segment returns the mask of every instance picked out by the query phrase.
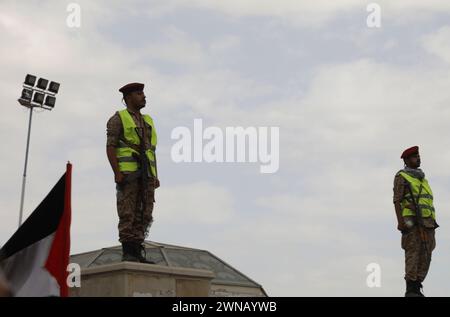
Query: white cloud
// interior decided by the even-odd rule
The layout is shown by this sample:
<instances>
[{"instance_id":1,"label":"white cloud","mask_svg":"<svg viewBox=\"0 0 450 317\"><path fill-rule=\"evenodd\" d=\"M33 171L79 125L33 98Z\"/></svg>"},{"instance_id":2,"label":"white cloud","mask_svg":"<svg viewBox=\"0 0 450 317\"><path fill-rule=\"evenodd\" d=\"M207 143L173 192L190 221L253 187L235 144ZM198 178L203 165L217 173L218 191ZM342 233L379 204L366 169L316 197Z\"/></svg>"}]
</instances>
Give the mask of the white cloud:
<instances>
[{"instance_id":1,"label":"white cloud","mask_svg":"<svg viewBox=\"0 0 450 317\"><path fill-rule=\"evenodd\" d=\"M233 35L227 35L227 36L220 38L216 40L210 44L210 51L213 53L220 54L224 54L228 52L229 50L238 48L241 42L241 40L239 36Z\"/></svg>"},{"instance_id":2,"label":"white cloud","mask_svg":"<svg viewBox=\"0 0 450 317\"><path fill-rule=\"evenodd\" d=\"M196 6L203 8L214 10L236 17L254 16L271 17L275 17L294 25L307 26L318 26L327 22L334 17L336 13L341 13L350 11L355 8L362 7L360 1L356 0L334 1L323 1L323 0L311 2L307 1L300 2L295 0L285 0L281 1L267 0L253 0L239 1L237 0L223 1L192 0L188 2L182 1L177 1L179 6Z\"/></svg>"},{"instance_id":3,"label":"white cloud","mask_svg":"<svg viewBox=\"0 0 450 317\"><path fill-rule=\"evenodd\" d=\"M446 26L441 28L435 32L426 36L422 40L422 45L425 50L441 59L448 64L450 64L450 26Z\"/></svg>"},{"instance_id":4,"label":"white cloud","mask_svg":"<svg viewBox=\"0 0 450 317\"><path fill-rule=\"evenodd\" d=\"M191 65L197 66L202 64L206 58L204 50L198 42L193 39L185 32L172 26L165 30L163 35L165 40L161 43L155 42L147 45L146 49L148 57L154 59L162 61L175 63L185 67Z\"/></svg>"},{"instance_id":5,"label":"white cloud","mask_svg":"<svg viewBox=\"0 0 450 317\"><path fill-rule=\"evenodd\" d=\"M177 186L163 187L157 190L157 201L158 214L155 214L155 219L159 218L158 222L170 224L185 224L186 226L199 225L224 225L234 218L235 214L233 196L226 188L220 187L209 182L205 181L191 184L181 185Z\"/></svg>"},{"instance_id":6,"label":"white cloud","mask_svg":"<svg viewBox=\"0 0 450 317\"><path fill-rule=\"evenodd\" d=\"M254 16L274 18L293 26L308 27L322 27L333 21L337 18L349 13L361 15L361 24L363 26L369 13L365 9L370 2L358 0L345 0L337 1L323 0L309 1L287 0L248 0L244 1L236 0L220 1L198 0L172 0L170 8L173 10L180 7L189 8L195 6L220 12L235 17L245 17ZM373 1L381 6L382 19L390 20L398 24L406 24L422 22L433 17L434 14L450 12L450 5L447 1L437 0L431 0L426 2L419 0L401 0L397 1L381 0Z\"/></svg>"}]
</instances>

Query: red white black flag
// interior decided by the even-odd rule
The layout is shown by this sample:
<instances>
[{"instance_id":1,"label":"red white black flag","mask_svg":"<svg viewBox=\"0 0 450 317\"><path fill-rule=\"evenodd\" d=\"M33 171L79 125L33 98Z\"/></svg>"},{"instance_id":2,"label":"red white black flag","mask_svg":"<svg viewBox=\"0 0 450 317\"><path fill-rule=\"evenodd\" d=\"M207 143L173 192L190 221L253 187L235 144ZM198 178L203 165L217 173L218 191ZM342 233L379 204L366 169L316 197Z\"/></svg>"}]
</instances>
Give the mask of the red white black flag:
<instances>
[{"instance_id":1,"label":"red white black flag","mask_svg":"<svg viewBox=\"0 0 450 317\"><path fill-rule=\"evenodd\" d=\"M70 246L71 200L71 164L68 162L66 172L46 197L3 247L0 251L0 265L11 287L14 296L68 296L68 287L66 281L68 275L67 268L69 262Z\"/></svg>"}]
</instances>

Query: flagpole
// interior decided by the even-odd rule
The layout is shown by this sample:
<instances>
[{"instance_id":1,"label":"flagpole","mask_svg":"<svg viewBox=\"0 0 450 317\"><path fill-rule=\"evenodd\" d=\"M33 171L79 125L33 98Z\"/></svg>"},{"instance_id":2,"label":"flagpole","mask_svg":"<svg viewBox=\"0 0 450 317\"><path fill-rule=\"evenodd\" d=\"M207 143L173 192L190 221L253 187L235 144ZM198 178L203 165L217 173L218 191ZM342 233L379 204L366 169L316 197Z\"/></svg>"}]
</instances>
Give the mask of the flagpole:
<instances>
[{"instance_id":1,"label":"flagpole","mask_svg":"<svg viewBox=\"0 0 450 317\"><path fill-rule=\"evenodd\" d=\"M29 148L31 129L33 106L30 105L30 112L29 119L28 132L26 148L25 160L22 185L21 197L20 208L19 223L19 227L20 227L22 223L23 209L25 192L26 178L27 168L28 158Z\"/></svg>"}]
</instances>

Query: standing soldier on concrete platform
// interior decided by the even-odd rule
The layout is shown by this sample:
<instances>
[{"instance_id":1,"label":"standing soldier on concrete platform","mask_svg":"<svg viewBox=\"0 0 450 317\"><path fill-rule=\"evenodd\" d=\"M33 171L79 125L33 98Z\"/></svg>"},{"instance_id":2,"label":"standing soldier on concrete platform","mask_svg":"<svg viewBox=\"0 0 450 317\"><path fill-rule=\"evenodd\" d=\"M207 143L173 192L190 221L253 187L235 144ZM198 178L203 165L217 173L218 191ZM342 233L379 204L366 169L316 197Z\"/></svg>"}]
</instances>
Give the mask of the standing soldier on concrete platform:
<instances>
[{"instance_id":1,"label":"standing soldier on concrete platform","mask_svg":"<svg viewBox=\"0 0 450 317\"><path fill-rule=\"evenodd\" d=\"M418 146L414 146L404 151L401 156L404 161L405 167L396 174L394 181L394 200L395 208L398 224L398 228L402 233L401 245L405 252L405 263L406 297L422 297L424 296L420 290L422 287L422 283L427 275L430 265L432 254L436 244L435 239L435 230L438 226L435 220L435 210L433 204L433 193L426 179L423 171L419 168L421 163Z\"/></svg>"},{"instance_id":2,"label":"standing soldier on concrete platform","mask_svg":"<svg viewBox=\"0 0 450 317\"><path fill-rule=\"evenodd\" d=\"M157 174L156 157L155 152L157 141L157 137L152 118L146 114L141 114L140 110L146 105L146 97L143 91L145 84L135 83L130 83L119 89L127 108L117 112L110 118L107 124L107 155L115 176L117 195L117 207L119 218L119 240L122 244L123 252L122 260L146 263L155 263L146 259L145 250L142 244L153 221L152 213L153 209L155 188L159 187L159 182Z\"/></svg>"}]
</instances>

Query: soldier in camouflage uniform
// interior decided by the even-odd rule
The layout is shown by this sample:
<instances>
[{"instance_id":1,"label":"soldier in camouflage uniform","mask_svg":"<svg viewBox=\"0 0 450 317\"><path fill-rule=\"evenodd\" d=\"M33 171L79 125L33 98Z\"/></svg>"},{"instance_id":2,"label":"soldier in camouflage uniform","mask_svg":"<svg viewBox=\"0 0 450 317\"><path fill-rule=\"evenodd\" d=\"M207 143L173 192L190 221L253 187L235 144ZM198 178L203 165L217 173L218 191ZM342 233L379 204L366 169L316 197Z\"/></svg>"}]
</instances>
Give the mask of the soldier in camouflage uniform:
<instances>
[{"instance_id":1,"label":"soldier in camouflage uniform","mask_svg":"<svg viewBox=\"0 0 450 317\"><path fill-rule=\"evenodd\" d=\"M137 83L131 83L119 89L122 94L127 108L114 114L107 123L107 155L115 176L117 195L117 209L119 217L119 240L122 244L123 252L123 261L129 261L147 263L155 263L146 259L145 250L142 244L153 221L153 209L155 188L159 187L159 182L156 171L156 157L154 152L156 147L156 134L151 116L143 115L139 112L146 104L146 98L143 90L145 85ZM144 186L141 178L143 170L140 165L140 148L142 140L144 140L145 153L148 154L149 163L148 170L149 174Z\"/></svg>"},{"instance_id":2,"label":"soldier in camouflage uniform","mask_svg":"<svg viewBox=\"0 0 450 317\"><path fill-rule=\"evenodd\" d=\"M405 269L406 291L405 296L412 297L424 296L421 291L422 283L427 275L430 265L432 253L436 245L435 238L435 230L438 226L435 219L435 214L433 204L433 198L431 190L423 172L419 167L421 162L418 147L416 146L404 151L401 157L404 160L405 168L397 173L394 180L394 197L393 197L398 224L398 230L402 232L401 246L405 253ZM422 219L420 228L416 216L417 209L413 199L411 199L411 191L414 197L415 201L419 206ZM423 234L421 237L421 230Z\"/></svg>"}]
</instances>

